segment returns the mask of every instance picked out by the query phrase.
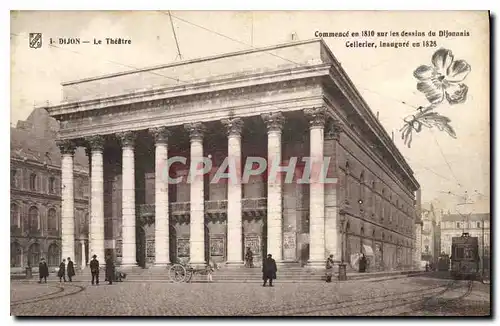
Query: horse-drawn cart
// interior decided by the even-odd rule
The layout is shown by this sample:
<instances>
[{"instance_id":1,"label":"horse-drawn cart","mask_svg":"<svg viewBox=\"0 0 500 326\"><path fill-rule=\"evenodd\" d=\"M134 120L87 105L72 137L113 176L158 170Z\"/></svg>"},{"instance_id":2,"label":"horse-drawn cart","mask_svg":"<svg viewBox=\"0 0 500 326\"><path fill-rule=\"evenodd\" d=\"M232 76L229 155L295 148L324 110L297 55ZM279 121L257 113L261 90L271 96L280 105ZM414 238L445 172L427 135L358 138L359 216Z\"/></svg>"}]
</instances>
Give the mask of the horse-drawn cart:
<instances>
[{"instance_id":1,"label":"horse-drawn cart","mask_svg":"<svg viewBox=\"0 0 500 326\"><path fill-rule=\"evenodd\" d=\"M182 264L176 263L171 266L169 270L169 276L171 280L175 283L190 282L195 274L204 275L208 275L212 271L210 266L207 266L196 268L188 264Z\"/></svg>"}]
</instances>

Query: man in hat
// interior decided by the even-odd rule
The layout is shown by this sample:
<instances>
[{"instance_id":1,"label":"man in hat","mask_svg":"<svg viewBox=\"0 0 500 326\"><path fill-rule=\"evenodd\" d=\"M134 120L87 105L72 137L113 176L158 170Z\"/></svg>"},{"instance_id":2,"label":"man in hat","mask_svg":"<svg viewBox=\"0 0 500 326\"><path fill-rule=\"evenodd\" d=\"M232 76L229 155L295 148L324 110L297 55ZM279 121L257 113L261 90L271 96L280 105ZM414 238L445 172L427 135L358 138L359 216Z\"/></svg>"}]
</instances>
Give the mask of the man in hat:
<instances>
[{"instance_id":1,"label":"man in hat","mask_svg":"<svg viewBox=\"0 0 500 326\"><path fill-rule=\"evenodd\" d=\"M89 264L91 272L92 278L92 285L94 285L94 281L96 285L99 285L99 262L96 258L98 257L94 254L92 257L92 259Z\"/></svg>"},{"instance_id":2,"label":"man in hat","mask_svg":"<svg viewBox=\"0 0 500 326\"><path fill-rule=\"evenodd\" d=\"M44 279L44 283L47 283L47 278L49 275L49 271L48 266L44 258L41 258L41 260L39 264L39 277L40 281L37 283L42 283L42 279Z\"/></svg>"},{"instance_id":3,"label":"man in hat","mask_svg":"<svg viewBox=\"0 0 500 326\"><path fill-rule=\"evenodd\" d=\"M267 283L268 279L269 281L269 287L273 287L272 283L275 278L276 280L276 277L277 267L274 259L272 259L272 255L268 254L266 259L264 259L263 264L262 270L263 274L263 282L264 280L263 286L265 287Z\"/></svg>"},{"instance_id":4,"label":"man in hat","mask_svg":"<svg viewBox=\"0 0 500 326\"><path fill-rule=\"evenodd\" d=\"M70 257L68 257L67 260L68 261L67 264L66 269L67 267L67 275L70 283L71 281L72 283L72 277L76 275L75 273L74 266L73 262L72 262Z\"/></svg>"}]
</instances>

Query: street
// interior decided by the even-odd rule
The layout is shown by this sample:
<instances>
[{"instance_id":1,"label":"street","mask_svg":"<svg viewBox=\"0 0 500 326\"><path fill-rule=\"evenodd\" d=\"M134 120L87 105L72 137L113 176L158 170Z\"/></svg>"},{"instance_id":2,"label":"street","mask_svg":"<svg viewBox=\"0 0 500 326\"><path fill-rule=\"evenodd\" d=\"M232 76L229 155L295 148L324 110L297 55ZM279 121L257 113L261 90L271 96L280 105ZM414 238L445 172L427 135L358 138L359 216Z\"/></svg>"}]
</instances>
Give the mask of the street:
<instances>
[{"instance_id":1,"label":"street","mask_svg":"<svg viewBox=\"0 0 500 326\"><path fill-rule=\"evenodd\" d=\"M109 285L105 283L94 287L87 282L60 283L52 280L47 284L39 284L35 282L11 281L11 315L18 316L486 316L490 314L490 286L478 282L453 280L419 276L402 278L374 279L328 283L276 283L273 288L254 283L207 283L177 284L157 282L126 282Z\"/></svg>"}]
</instances>

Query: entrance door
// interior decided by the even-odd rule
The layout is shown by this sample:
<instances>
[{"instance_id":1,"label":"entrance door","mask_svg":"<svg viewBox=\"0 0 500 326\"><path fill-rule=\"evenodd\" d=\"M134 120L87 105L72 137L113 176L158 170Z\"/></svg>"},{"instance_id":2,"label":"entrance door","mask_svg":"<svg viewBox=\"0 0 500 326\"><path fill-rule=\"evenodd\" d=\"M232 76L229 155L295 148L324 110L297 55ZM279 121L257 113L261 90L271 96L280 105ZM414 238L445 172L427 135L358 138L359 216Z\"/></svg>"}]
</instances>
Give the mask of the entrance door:
<instances>
[{"instance_id":1,"label":"entrance door","mask_svg":"<svg viewBox=\"0 0 500 326\"><path fill-rule=\"evenodd\" d=\"M137 227L136 230L136 258L137 262L140 267L145 268L146 266L146 237L145 232L143 227Z\"/></svg>"}]
</instances>

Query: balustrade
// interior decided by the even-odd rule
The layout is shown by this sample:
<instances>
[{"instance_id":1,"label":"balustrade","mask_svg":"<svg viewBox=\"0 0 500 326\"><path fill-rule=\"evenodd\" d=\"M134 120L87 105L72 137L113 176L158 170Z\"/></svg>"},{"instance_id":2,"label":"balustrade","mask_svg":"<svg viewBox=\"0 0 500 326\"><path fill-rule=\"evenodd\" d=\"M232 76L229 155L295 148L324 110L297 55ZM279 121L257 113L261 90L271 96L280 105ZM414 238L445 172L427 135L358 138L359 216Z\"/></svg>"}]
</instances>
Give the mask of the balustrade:
<instances>
[{"instance_id":1,"label":"balustrade","mask_svg":"<svg viewBox=\"0 0 500 326\"><path fill-rule=\"evenodd\" d=\"M242 199L242 207L243 211L262 210L267 210L267 198L263 197L261 198L246 198ZM210 201L205 201L205 210L208 212L218 212L222 213L227 211L227 200L216 200ZM189 213L190 209L190 202L174 202L169 204L171 214L180 214ZM142 204L137 206L138 215L142 217L155 216L155 204Z\"/></svg>"}]
</instances>

